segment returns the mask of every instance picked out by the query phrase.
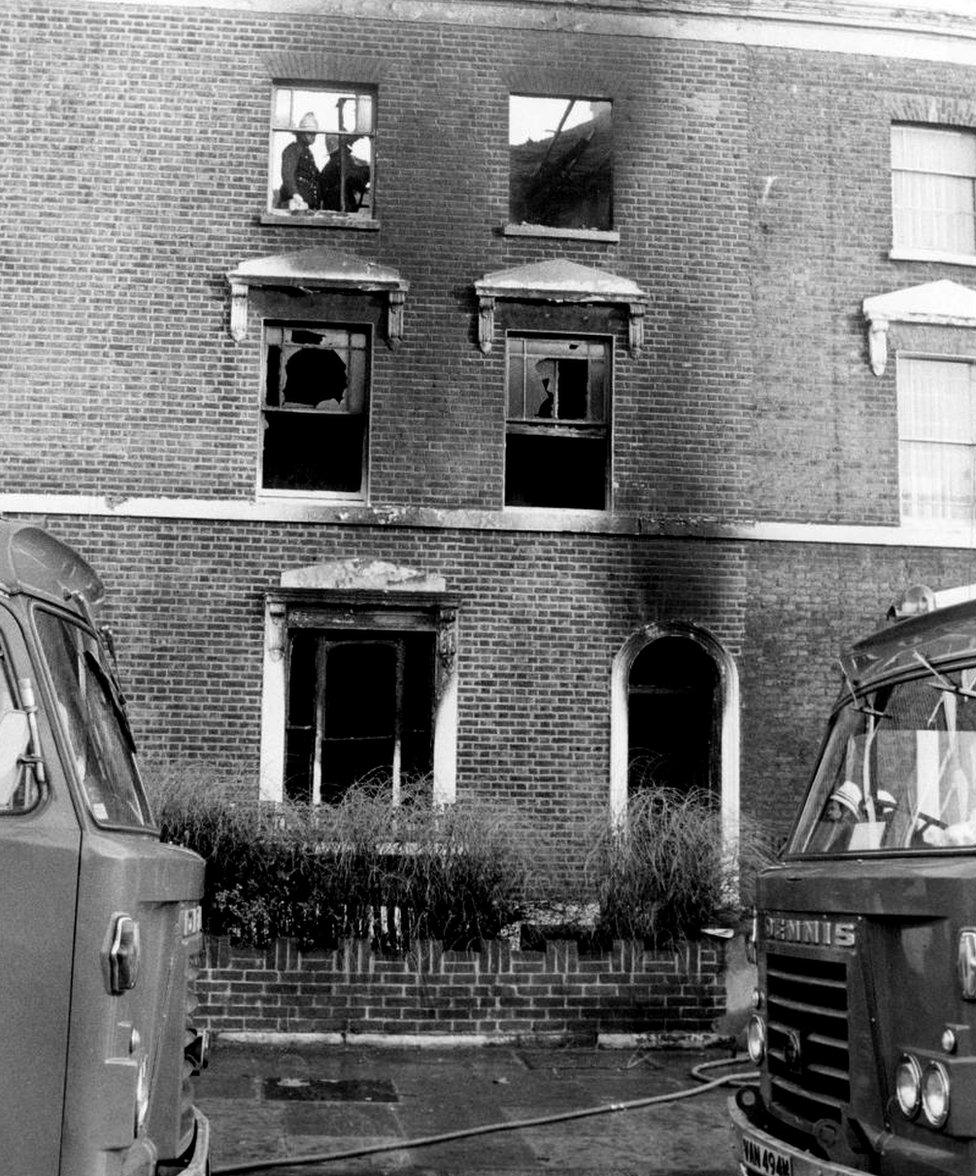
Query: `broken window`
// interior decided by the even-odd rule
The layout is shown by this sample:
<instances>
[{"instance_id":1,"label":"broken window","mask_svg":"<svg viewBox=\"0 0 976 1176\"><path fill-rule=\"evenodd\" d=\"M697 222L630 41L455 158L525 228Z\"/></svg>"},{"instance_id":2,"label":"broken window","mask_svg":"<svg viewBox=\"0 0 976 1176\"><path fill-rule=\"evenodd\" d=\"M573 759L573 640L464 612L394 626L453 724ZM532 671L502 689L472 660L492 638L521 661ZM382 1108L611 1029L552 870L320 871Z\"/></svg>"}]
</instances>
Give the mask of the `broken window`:
<instances>
[{"instance_id":1,"label":"broken window","mask_svg":"<svg viewBox=\"0 0 976 1176\"><path fill-rule=\"evenodd\" d=\"M720 711L721 707L719 670L714 660L698 642L685 636L665 636L651 642L636 657L631 668L628 685L629 790L650 787L671 787L682 791L719 789Z\"/></svg>"},{"instance_id":2,"label":"broken window","mask_svg":"<svg viewBox=\"0 0 976 1176\"><path fill-rule=\"evenodd\" d=\"M506 442L505 504L523 506L602 509L606 506L609 458L610 342L579 338L511 335L508 339L508 412Z\"/></svg>"},{"instance_id":3,"label":"broken window","mask_svg":"<svg viewBox=\"0 0 976 1176\"><path fill-rule=\"evenodd\" d=\"M269 174L269 209L300 213L338 212L367 217L372 215L372 188L375 111L374 95L366 90L295 87L280 84L274 88Z\"/></svg>"},{"instance_id":4,"label":"broken window","mask_svg":"<svg viewBox=\"0 0 976 1176\"><path fill-rule=\"evenodd\" d=\"M609 230L612 226L612 104L608 101L511 95L510 100L510 221L560 228Z\"/></svg>"},{"instance_id":5,"label":"broken window","mask_svg":"<svg viewBox=\"0 0 976 1176\"><path fill-rule=\"evenodd\" d=\"M294 629L290 634L285 759L285 795L296 801L327 804L338 800L357 781L387 788L393 803L399 803L433 771L434 634L430 632L402 632Z\"/></svg>"},{"instance_id":6,"label":"broken window","mask_svg":"<svg viewBox=\"0 0 976 1176\"><path fill-rule=\"evenodd\" d=\"M364 487L368 419L369 337L367 328L269 325L265 329L265 379L264 383L262 487L267 490L307 491L361 494Z\"/></svg>"}]
</instances>

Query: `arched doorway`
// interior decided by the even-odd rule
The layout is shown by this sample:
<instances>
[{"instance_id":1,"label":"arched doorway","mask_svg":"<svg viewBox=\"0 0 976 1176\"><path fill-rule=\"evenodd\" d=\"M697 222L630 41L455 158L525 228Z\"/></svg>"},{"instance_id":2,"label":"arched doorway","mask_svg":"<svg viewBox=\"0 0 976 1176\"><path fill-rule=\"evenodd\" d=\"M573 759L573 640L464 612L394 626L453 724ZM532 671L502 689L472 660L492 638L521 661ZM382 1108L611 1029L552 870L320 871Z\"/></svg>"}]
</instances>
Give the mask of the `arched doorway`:
<instances>
[{"instance_id":1,"label":"arched doorway","mask_svg":"<svg viewBox=\"0 0 976 1176\"><path fill-rule=\"evenodd\" d=\"M699 642L684 634L663 635L643 647L632 662L628 678L628 795L650 786L674 788L682 792L698 790L720 794L720 719L721 715L720 674L714 659Z\"/></svg>"},{"instance_id":2,"label":"arched doorway","mask_svg":"<svg viewBox=\"0 0 976 1176\"><path fill-rule=\"evenodd\" d=\"M699 787L712 790L720 807L725 835L731 841L737 837L739 814L739 706L737 670L733 658L707 630L687 622L669 622L644 626L626 641L614 659L611 677L611 725L610 804L613 817L624 821L631 789L654 783L682 788Z\"/></svg>"}]
</instances>

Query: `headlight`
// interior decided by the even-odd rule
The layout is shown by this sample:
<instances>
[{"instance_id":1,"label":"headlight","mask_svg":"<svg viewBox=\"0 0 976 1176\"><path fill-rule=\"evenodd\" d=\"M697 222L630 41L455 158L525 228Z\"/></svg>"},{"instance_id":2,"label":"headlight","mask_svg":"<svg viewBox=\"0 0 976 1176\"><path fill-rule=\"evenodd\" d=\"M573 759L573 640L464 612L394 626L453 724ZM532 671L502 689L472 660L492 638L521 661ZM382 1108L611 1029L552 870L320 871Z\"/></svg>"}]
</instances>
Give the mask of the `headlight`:
<instances>
[{"instance_id":1,"label":"headlight","mask_svg":"<svg viewBox=\"0 0 976 1176\"><path fill-rule=\"evenodd\" d=\"M895 1075L895 1089L897 1101L902 1112L908 1119L914 1119L918 1113L921 1099L922 1079L921 1069L915 1058L909 1055L903 1055L896 1068Z\"/></svg>"},{"instance_id":2,"label":"headlight","mask_svg":"<svg viewBox=\"0 0 976 1176\"><path fill-rule=\"evenodd\" d=\"M754 1064L759 1065L764 1058L766 1047L766 1029L764 1020L760 1016L752 1015L748 1023L747 1030L747 1047L750 1058Z\"/></svg>"},{"instance_id":3,"label":"headlight","mask_svg":"<svg viewBox=\"0 0 976 1176\"><path fill-rule=\"evenodd\" d=\"M934 1128L942 1128L948 1119L950 1102L949 1091L949 1077L946 1069L940 1062L932 1062L927 1065L922 1079L921 1096L922 1107L925 1117Z\"/></svg>"}]
</instances>

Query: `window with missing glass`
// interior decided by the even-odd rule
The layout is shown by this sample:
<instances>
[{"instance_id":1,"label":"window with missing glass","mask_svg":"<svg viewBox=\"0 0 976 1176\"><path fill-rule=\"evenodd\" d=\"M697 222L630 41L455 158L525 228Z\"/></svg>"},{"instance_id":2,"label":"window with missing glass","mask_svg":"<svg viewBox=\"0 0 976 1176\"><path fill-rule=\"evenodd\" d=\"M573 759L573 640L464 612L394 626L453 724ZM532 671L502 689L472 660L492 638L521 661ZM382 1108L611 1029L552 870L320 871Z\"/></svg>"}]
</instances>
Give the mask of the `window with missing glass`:
<instances>
[{"instance_id":1,"label":"window with missing glass","mask_svg":"<svg viewBox=\"0 0 976 1176\"><path fill-rule=\"evenodd\" d=\"M373 213L373 184L375 124L375 94L369 90L352 88L296 86L278 84L274 88L270 144L268 210L314 216L340 213L368 219Z\"/></svg>"},{"instance_id":2,"label":"window with missing glass","mask_svg":"<svg viewBox=\"0 0 976 1176\"><path fill-rule=\"evenodd\" d=\"M610 460L609 435L611 368L611 343L607 340L557 336L509 335L507 342L508 357L505 492L505 505L566 508L606 509Z\"/></svg>"},{"instance_id":3,"label":"window with missing glass","mask_svg":"<svg viewBox=\"0 0 976 1176\"><path fill-rule=\"evenodd\" d=\"M387 790L393 804L402 803L421 788L428 797L433 760L435 635L431 632L336 629L294 629L289 641L284 793L291 799L308 803L335 803L356 783Z\"/></svg>"},{"instance_id":4,"label":"window with missing glass","mask_svg":"<svg viewBox=\"0 0 976 1176\"><path fill-rule=\"evenodd\" d=\"M510 148L510 219L512 223L571 229L611 230L612 226L612 174L613 170L612 105L611 101L576 97L544 97L514 94L510 96L509 140Z\"/></svg>"},{"instance_id":5,"label":"window with missing glass","mask_svg":"<svg viewBox=\"0 0 976 1176\"><path fill-rule=\"evenodd\" d=\"M370 336L368 327L266 324L264 336L265 363L262 414L262 453L260 486L266 491L297 492L323 492L346 496L363 496L365 489L368 429Z\"/></svg>"}]
</instances>

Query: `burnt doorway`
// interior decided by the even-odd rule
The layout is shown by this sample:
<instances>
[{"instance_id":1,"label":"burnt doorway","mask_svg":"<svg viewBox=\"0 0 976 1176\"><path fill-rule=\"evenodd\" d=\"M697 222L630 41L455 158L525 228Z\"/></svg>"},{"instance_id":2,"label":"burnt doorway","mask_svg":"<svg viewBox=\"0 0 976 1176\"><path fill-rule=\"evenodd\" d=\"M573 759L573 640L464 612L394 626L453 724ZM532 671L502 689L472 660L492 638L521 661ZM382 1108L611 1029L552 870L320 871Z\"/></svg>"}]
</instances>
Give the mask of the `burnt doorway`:
<instances>
[{"instance_id":1,"label":"burnt doorway","mask_svg":"<svg viewBox=\"0 0 976 1176\"><path fill-rule=\"evenodd\" d=\"M669 787L685 792L697 789L713 792L718 799L721 789L721 677L718 664L702 644L686 635L663 635L647 644L632 661L627 684L628 794L647 787Z\"/></svg>"}]
</instances>

